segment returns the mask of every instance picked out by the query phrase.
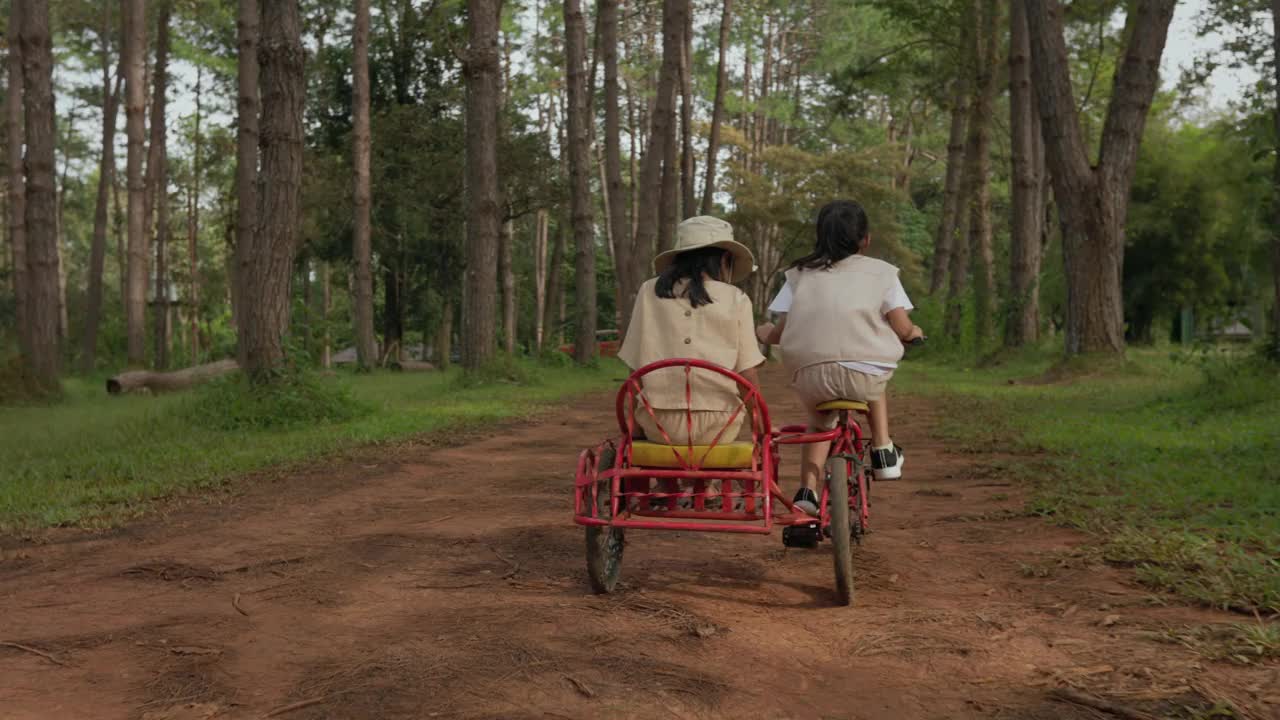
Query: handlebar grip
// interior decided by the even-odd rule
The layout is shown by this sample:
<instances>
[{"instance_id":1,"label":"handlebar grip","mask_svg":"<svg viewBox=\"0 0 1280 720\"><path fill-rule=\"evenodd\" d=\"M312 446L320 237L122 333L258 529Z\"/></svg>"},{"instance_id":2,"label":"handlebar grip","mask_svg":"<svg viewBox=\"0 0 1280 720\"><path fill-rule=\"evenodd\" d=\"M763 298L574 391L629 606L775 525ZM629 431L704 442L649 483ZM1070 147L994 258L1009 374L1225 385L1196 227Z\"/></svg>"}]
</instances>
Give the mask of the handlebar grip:
<instances>
[{"instance_id":1,"label":"handlebar grip","mask_svg":"<svg viewBox=\"0 0 1280 720\"><path fill-rule=\"evenodd\" d=\"M920 337L912 340L910 343L911 346L916 347L924 345L928 337Z\"/></svg>"}]
</instances>

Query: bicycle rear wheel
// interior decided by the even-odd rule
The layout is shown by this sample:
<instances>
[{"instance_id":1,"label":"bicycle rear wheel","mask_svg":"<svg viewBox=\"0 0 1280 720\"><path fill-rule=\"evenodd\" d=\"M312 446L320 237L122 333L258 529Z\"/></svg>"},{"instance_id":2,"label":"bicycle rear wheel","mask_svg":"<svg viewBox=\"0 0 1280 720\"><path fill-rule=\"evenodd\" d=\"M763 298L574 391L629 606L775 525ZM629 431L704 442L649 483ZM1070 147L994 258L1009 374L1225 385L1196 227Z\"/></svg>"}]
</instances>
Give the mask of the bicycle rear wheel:
<instances>
[{"instance_id":1,"label":"bicycle rear wheel","mask_svg":"<svg viewBox=\"0 0 1280 720\"><path fill-rule=\"evenodd\" d=\"M849 464L845 458L832 457L827 461L826 472L829 495L830 523L829 530L833 551L837 596L841 605L852 605L854 597L854 584L852 558L852 537L851 516L849 502Z\"/></svg>"},{"instance_id":2,"label":"bicycle rear wheel","mask_svg":"<svg viewBox=\"0 0 1280 720\"><path fill-rule=\"evenodd\" d=\"M589 583L593 592L597 594L607 594L613 591L619 581L624 544L624 530L608 526L586 526L585 531L586 551ZM611 481L602 480L597 482L597 517L611 517ZM597 469L613 469L617 450L609 446L603 449L597 463Z\"/></svg>"}]
</instances>

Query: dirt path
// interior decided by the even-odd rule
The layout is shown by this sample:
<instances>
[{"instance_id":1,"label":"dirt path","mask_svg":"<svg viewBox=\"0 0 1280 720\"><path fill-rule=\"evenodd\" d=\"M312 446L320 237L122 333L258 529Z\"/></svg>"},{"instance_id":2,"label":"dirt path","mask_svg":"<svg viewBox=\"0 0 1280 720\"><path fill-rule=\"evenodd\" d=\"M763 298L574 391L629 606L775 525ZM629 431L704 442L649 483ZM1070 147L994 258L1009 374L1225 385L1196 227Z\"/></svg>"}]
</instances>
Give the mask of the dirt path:
<instances>
[{"instance_id":1,"label":"dirt path","mask_svg":"<svg viewBox=\"0 0 1280 720\"><path fill-rule=\"evenodd\" d=\"M829 550L783 551L779 537L630 534L621 594L594 598L586 589L581 531L570 523L572 467L577 449L610 431L610 399L599 395L538 422L455 447L404 446L378 461L373 453L261 486L229 502L197 505L114 533L36 545L0 540L0 643L0 662L0 718L290 718L1088 718L1109 715L1051 698L1050 689L1067 684L1159 716L1192 717L1181 709L1228 699L1258 718L1280 717L1277 667L1243 668L1205 661L1184 647L1152 639L1171 624L1241 622L1241 618L1157 605L1121 571L1092 564L1073 551L1083 538L1019 514L1019 490L997 474L992 456L952 454L929 436L936 408L918 399L898 403L896 436L908 450L907 480L876 486L872 534L854 558L861 580L856 608L834 607ZM776 417L801 416L786 392L772 392ZM775 373L765 387L783 387Z\"/></svg>"}]
</instances>

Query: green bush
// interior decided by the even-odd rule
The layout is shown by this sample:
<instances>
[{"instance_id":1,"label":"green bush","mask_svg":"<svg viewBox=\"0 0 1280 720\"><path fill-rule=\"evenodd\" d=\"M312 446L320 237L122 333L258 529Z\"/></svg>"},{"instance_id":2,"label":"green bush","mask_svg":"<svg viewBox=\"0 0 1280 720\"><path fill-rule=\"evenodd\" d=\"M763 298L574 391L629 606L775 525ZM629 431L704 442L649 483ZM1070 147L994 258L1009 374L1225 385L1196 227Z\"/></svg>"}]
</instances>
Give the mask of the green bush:
<instances>
[{"instance_id":1,"label":"green bush","mask_svg":"<svg viewBox=\"0 0 1280 720\"><path fill-rule=\"evenodd\" d=\"M251 383L243 374L238 373L219 379L193 391L192 395L174 409L175 414L184 421L226 431L283 429L320 423L337 423L355 419L372 412L372 407L356 399L347 383L301 370L290 370L282 373L269 383Z\"/></svg>"}]
</instances>

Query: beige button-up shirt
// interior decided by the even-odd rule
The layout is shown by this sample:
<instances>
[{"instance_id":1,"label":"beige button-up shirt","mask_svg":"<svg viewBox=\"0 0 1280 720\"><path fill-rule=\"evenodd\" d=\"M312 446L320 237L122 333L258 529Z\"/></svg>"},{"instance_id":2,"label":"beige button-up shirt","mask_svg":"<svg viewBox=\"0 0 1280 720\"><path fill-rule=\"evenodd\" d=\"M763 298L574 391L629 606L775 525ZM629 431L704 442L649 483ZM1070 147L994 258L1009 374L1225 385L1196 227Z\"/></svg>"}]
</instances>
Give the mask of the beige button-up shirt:
<instances>
[{"instance_id":1,"label":"beige button-up shirt","mask_svg":"<svg viewBox=\"0 0 1280 720\"><path fill-rule=\"evenodd\" d=\"M628 330L618 356L633 370L661 360L677 358L701 359L738 372L759 366L765 359L756 342L751 301L741 290L727 283L707 279L705 286L713 302L694 309L686 298L659 298L655 291L656 279L649 279L639 290ZM703 370L694 370L689 379L692 401L686 404L686 381L684 368L669 368L644 376L645 395L654 409L676 410L731 411L739 406L738 386L730 378Z\"/></svg>"}]
</instances>

